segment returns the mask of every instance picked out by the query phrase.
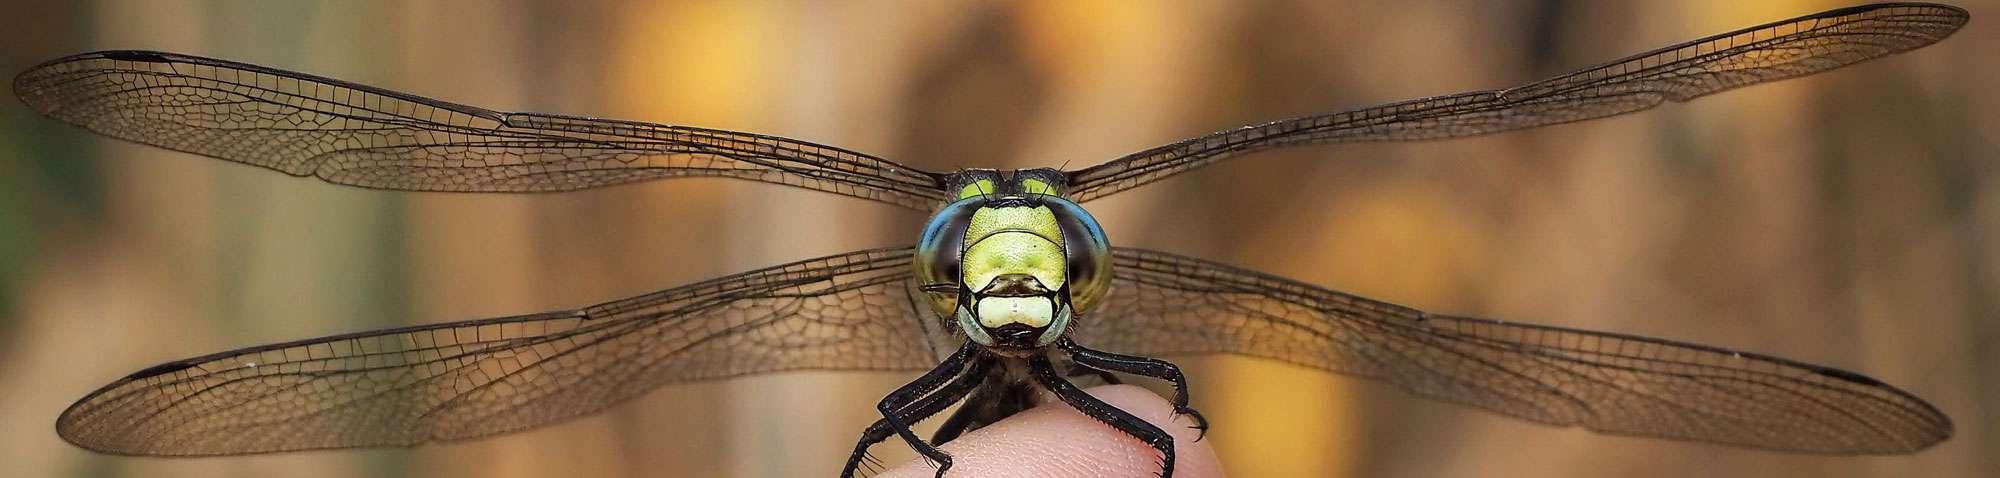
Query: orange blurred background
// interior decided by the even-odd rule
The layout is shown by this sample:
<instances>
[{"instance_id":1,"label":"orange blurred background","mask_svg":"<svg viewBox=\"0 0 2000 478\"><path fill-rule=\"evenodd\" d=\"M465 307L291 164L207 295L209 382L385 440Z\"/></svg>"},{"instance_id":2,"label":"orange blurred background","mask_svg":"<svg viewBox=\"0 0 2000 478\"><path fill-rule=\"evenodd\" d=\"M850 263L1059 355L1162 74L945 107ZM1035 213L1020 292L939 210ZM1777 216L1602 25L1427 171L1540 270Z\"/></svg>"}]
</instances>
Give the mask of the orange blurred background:
<instances>
[{"instance_id":1,"label":"orange blurred background","mask_svg":"<svg viewBox=\"0 0 2000 478\"><path fill-rule=\"evenodd\" d=\"M1854 458L1791 455L1555 429L1412 398L1389 387L1268 362L1226 357L1182 358L1232 476L1978 476L2000 468L2000 218L2000 60L2000 1L1979 0L1964 31L1931 48L1801 80L1750 88L1630 117L1443 143L1297 148L1229 162L1088 205L1118 243L1206 257L1429 310L1648 335L1762 352L1859 371L1909 390L1942 408L1959 426L1955 438L1915 456ZM603 116L772 134L852 148L923 168L1085 166L1176 139L1243 124L1417 97L1517 84L1699 36L1846 5L1831 1L1547 1L1365 2L397 2L87 2L0 6L0 73L76 52L116 48L171 50L314 73L494 109ZM64 406L101 384L159 362L244 346L352 331L579 306L784 261L914 241L922 215L865 201L754 183L692 178L557 195L407 194L338 187L215 160L111 141L38 117L10 98L0 102L0 465L11 476L265 477L832 476L874 411L870 405L909 376L877 373L793 373L665 388L595 417L499 438L415 449L168 460L97 456L60 442L51 425ZM910 455L892 442L876 448L892 458Z\"/></svg>"}]
</instances>

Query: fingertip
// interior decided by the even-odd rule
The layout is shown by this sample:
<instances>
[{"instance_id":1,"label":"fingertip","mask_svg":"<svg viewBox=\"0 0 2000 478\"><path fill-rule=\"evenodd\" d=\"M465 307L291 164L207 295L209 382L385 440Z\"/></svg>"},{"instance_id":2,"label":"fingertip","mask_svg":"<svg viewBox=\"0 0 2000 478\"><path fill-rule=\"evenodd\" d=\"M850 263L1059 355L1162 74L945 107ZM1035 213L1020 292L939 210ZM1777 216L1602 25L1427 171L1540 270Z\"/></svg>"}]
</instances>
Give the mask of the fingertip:
<instances>
[{"instance_id":1,"label":"fingertip","mask_svg":"<svg viewBox=\"0 0 2000 478\"><path fill-rule=\"evenodd\" d=\"M1136 416L1173 435L1175 440L1176 464L1176 478L1219 478L1223 476L1219 459L1192 418L1178 415L1169 401L1152 391L1134 385L1123 384L1094 387L1086 391L1106 402ZM1158 452L1134 438L1127 437L1131 444L1138 445L1145 455L1157 461ZM1091 420L1095 424L1116 432L1107 425ZM1072 413L1082 416L1080 412L1070 409Z\"/></svg>"},{"instance_id":2,"label":"fingertip","mask_svg":"<svg viewBox=\"0 0 2000 478\"><path fill-rule=\"evenodd\" d=\"M950 478L1005 477L1157 477L1160 465L1159 452L1141 441L1092 418L1063 403L1047 403L958 438L942 447L954 460ZM1200 434L1188 419L1175 416L1172 404L1146 389L1130 385L1112 385L1087 389L1090 394L1175 436L1176 478L1221 478L1220 462L1206 440L1196 441ZM919 460L906 462L881 476L886 477L929 477L935 471Z\"/></svg>"}]
</instances>

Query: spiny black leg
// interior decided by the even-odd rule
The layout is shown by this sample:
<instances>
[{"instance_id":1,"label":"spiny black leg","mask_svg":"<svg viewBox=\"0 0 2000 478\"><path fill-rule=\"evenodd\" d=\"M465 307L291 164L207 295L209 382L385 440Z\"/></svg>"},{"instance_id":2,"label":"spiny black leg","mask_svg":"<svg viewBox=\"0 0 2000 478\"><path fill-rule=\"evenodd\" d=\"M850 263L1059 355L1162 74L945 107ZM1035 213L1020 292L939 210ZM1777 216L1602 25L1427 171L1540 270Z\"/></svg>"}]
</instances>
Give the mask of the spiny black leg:
<instances>
[{"instance_id":1,"label":"spiny black leg","mask_svg":"<svg viewBox=\"0 0 2000 478\"><path fill-rule=\"evenodd\" d=\"M1163 478L1171 477L1175 462L1173 437L1159 428L1088 394L1060 376L1046 356L1038 355L1030 358L1030 370L1035 379L1060 399L1086 415L1105 423L1152 446L1162 454L1162 468L1159 476Z\"/></svg>"},{"instance_id":2,"label":"spiny black leg","mask_svg":"<svg viewBox=\"0 0 2000 478\"><path fill-rule=\"evenodd\" d=\"M1075 364L1100 370L1130 373L1170 381L1176 389L1176 395L1173 401L1176 413L1189 416L1195 423L1193 427L1201 432L1196 441L1203 439L1209 426L1206 419L1197 411L1189 406L1189 387L1184 375L1176 365L1163 360L1105 352L1087 348L1065 337L1058 342L1058 346L1069 352Z\"/></svg>"},{"instance_id":3,"label":"spiny black leg","mask_svg":"<svg viewBox=\"0 0 2000 478\"><path fill-rule=\"evenodd\" d=\"M905 423L915 423L930 417L962 399L979 385L991 358L978 356L964 375L915 403L900 408L898 412ZM867 452L869 447L896 433L886 418L876 420L863 433L841 474L843 478L852 477L865 460L874 465L878 465Z\"/></svg>"},{"instance_id":4,"label":"spiny black leg","mask_svg":"<svg viewBox=\"0 0 2000 478\"><path fill-rule=\"evenodd\" d=\"M878 403L877 407L890 429L900 436L921 455L938 466L937 477L942 478L944 472L950 468L951 461L948 455L920 439L910 430L909 423L904 420L897 411L917 401L922 397L941 387L949 380L964 371L978 346L968 341L956 352L944 360L936 367L922 376L892 392Z\"/></svg>"},{"instance_id":5,"label":"spiny black leg","mask_svg":"<svg viewBox=\"0 0 2000 478\"><path fill-rule=\"evenodd\" d=\"M980 356L974 358L964 373L954 380L912 404L899 408L898 413L905 423L914 423L931 417L968 395L982 383L986 371L992 363L992 357ZM868 457L867 451L869 447L897 433L886 417L873 422L863 433L840 476L844 478L851 478Z\"/></svg>"}]
</instances>

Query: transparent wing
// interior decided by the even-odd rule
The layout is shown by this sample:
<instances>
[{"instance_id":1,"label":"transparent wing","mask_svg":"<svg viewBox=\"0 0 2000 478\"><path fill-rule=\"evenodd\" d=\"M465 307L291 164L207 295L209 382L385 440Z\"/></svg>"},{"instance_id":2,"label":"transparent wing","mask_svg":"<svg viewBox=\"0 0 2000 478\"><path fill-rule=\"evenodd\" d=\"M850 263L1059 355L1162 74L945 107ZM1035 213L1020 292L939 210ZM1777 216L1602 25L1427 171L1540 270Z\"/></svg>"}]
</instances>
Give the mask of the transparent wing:
<instances>
[{"instance_id":1,"label":"transparent wing","mask_svg":"<svg viewBox=\"0 0 2000 478\"><path fill-rule=\"evenodd\" d=\"M72 405L56 422L61 437L86 449L115 454L171 456L227 455L331 448L405 446L506 433L590 414L665 384L787 370L926 370L942 356L932 345L951 340L942 323L919 313L909 291L910 249L860 251L748 272L576 310L357 333L238 350L153 366L99 389Z\"/></svg>"},{"instance_id":2,"label":"transparent wing","mask_svg":"<svg viewBox=\"0 0 2000 478\"><path fill-rule=\"evenodd\" d=\"M849 150L778 137L679 126L529 113L498 112L301 73L221 60L162 52L106 51L61 58L30 69L14 79L15 93L30 107L44 115L112 137L360 187L413 191L518 192L566 191L670 177L693 176L729 177L775 183L869 199L927 211L945 199L936 175Z\"/></svg>"},{"instance_id":3,"label":"transparent wing","mask_svg":"<svg viewBox=\"0 0 2000 478\"><path fill-rule=\"evenodd\" d=\"M1834 10L1717 35L1650 51L1559 77L1507 89L1471 92L1413 100L1342 112L1289 119L1220 131L1143 151L1070 173L1071 197L1080 202L1105 196L1239 155L1284 146L1333 143L1430 140L1473 136L1606 117L1648 109L1667 101L1684 101L1741 86L1812 74L1932 44L1948 36L1968 21L1968 13L1955 7L1923 4L1876 4Z\"/></svg>"},{"instance_id":4,"label":"transparent wing","mask_svg":"<svg viewBox=\"0 0 2000 478\"><path fill-rule=\"evenodd\" d=\"M1117 278L1106 304L1078 321L1077 342L1112 352L1147 355L1230 353L1264 358L1391 382L1417 395L1552 425L1576 426L1607 433L1687 440L1787 451L1839 454L1907 453L1938 443L1952 434L1952 424L1937 409L1906 392L1855 373L1767 356L1638 336L1436 315L1211 262L1130 248L1113 251Z\"/></svg>"}]
</instances>

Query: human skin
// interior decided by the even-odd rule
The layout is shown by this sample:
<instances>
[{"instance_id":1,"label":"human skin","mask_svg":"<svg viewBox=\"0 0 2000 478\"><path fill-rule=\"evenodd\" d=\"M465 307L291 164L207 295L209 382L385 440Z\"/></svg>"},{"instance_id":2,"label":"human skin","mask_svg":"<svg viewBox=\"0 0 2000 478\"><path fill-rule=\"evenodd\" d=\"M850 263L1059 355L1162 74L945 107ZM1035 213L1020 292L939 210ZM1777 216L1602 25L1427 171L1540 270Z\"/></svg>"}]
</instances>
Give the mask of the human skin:
<instances>
[{"instance_id":1,"label":"human skin","mask_svg":"<svg viewBox=\"0 0 2000 478\"><path fill-rule=\"evenodd\" d=\"M1052 402L1022 412L994 424L969 433L940 447L955 460L946 478L1044 477L1051 478L1150 478L1159 476L1159 451L1060 402ZM1200 432L1190 427L1191 419L1173 416L1171 404L1152 392L1132 385L1115 385L1089 388L1087 392L1174 435L1176 455L1175 478L1222 478L1220 463L1207 440L1195 441ZM886 478L933 478L935 470L919 459L903 463L880 476ZM898 444L894 437L883 445Z\"/></svg>"}]
</instances>

